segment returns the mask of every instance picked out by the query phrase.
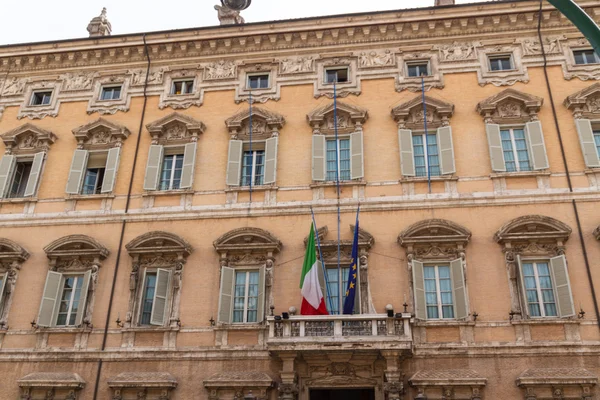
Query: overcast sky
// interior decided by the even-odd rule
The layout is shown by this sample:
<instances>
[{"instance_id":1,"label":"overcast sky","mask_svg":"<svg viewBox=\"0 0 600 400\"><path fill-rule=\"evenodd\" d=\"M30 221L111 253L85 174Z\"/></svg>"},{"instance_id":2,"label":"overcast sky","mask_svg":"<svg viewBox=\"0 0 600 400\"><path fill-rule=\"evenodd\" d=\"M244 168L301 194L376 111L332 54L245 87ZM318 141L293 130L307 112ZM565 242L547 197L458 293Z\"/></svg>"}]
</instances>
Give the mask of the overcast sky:
<instances>
[{"instance_id":1,"label":"overcast sky","mask_svg":"<svg viewBox=\"0 0 600 400\"><path fill-rule=\"evenodd\" d=\"M84 37L88 36L86 29L87 25L92 18L100 14L102 7L106 7L108 18L112 25L113 34L133 33L218 25L217 13L213 7L220 2L216 0L181 0L177 1L135 0L0 0L0 44L24 43ZM247 22L252 22L371 11L432 6L435 0L254 0L250 8L242 13ZM483 0L457 0L457 3L479 2Z\"/></svg>"}]
</instances>

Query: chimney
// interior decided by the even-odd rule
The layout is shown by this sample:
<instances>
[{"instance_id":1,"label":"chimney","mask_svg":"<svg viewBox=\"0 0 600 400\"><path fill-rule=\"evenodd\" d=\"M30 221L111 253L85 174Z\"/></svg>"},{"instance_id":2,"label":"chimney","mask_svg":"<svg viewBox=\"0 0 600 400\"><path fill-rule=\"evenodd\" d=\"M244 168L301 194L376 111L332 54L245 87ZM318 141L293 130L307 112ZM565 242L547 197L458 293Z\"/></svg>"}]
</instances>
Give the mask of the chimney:
<instances>
[{"instance_id":1,"label":"chimney","mask_svg":"<svg viewBox=\"0 0 600 400\"><path fill-rule=\"evenodd\" d=\"M434 6L438 7L439 6L444 6L455 5L455 0L435 0Z\"/></svg>"},{"instance_id":2,"label":"chimney","mask_svg":"<svg viewBox=\"0 0 600 400\"><path fill-rule=\"evenodd\" d=\"M93 18L88 25L87 29L89 33L89 37L93 37L110 36L112 30L111 25L106 16L106 12L107 12L106 8L103 8L101 14L98 16Z\"/></svg>"}]
</instances>

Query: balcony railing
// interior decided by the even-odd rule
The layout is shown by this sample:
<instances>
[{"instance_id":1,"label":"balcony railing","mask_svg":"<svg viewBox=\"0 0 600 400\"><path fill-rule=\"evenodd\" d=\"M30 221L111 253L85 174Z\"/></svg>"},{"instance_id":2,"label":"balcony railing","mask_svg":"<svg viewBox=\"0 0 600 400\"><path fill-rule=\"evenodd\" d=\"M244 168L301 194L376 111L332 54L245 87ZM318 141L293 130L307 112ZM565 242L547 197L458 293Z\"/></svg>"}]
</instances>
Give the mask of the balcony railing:
<instances>
[{"instance_id":1,"label":"balcony railing","mask_svg":"<svg viewBox=\"0 0 600 400\"><path fill-rule=\"evenodd\" d=\"M300 316L292 316L288 319L281 319L277 317L268 317L269 333L268 343L273 344L322 342L385 341L412 341L411 324L411 314L405 313L391 318L384 314L346 315Z\"/></svg>"}]
</instances>

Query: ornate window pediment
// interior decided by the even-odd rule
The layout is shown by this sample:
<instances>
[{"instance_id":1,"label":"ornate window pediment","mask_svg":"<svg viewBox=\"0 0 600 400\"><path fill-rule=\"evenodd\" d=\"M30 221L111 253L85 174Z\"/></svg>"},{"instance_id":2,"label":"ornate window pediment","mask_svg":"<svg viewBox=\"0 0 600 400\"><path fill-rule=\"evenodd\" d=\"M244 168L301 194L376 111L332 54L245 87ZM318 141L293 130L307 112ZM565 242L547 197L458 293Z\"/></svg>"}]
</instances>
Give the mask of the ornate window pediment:
<instances>
[{"instance_id":1,"label":"ornate window pediment","mask_svg":"<svg viewBox=\"0 0 600 400\"><path fill-rule=\"evenodd\" d=\"M153 231L142 235L134 239L125 246L132 259L132 270L130 274L130 295L126 320L126 327L139 326L166 326L176 330L179 325L180 303L183 268L187 258L193 250L189 243L175 234L161 231ZM156 291L151 304L157 304L157 296L161 296L159 300L161 307L153 307L151 315L144 316L142 305L143 295L150 282L156 282L156 287L161 287L162 292Z\"/></svg>"},{"instance_id":2,"label":"ornate window pediment","mask_svg":"<svg viewBox=\"0 0 600 400\"><path fill-rule=\"evenodd\" d=\"M221 256L221 264L226 266L254 264L263 264L269 260L272 262L275 254L279 253L283 244L269 232L258 228L239 228L231 231L223 235L213 243L216 250Z\"/></svg>"},{"instance_id":3,"label":"ornate window pediment","mask_svg":"<svg viewBox=\"0 0 600 400\"><path fill-rule=\"evenodd\" d=\"M79 269L86 269L94 266L99 267L102 261L109 255L109 251L101 244L91 237L84 235L71 235L56 240L44 248L47 256L50 261L50 268L55 271Z\"/></svg>"},{"instance_id":4,"label":"ornate window pediment","mask_svg":"<svg viewBox=\"0 0 600 400\"><path fill-rule=\"evenodd\" d=\"M192 142L197 142L199 135L206 131L206 126L202 122L188 116L175 112L145 126L152 137L152 144L180 144Z\"/></svg>"},{"instance_id":5,"label":"ornate window pediment","mask_svg":"<svg viewBox=\"0 0 600 400\"><path fill-rule=\"evenodd\" d=\"M529 215L521 217L515 219L502 226L494 236L495 241L504 246L504 251L510 251L528 255L544 254L551 255L559 255L564 254L564 244L568 239L572 231L567 225L551 217L536 215Z\"/></svg>"},{"instance_id":6,"label":"ornate window pediment","mask_svg":"<svg viewBox=\"0 0 600 400\"><path fill-rule=\"evenodd\" d=\"M439 259L446 260L454 258L465 258L465 249L471 236L471 232L467 229L453 222L440 219L431 219L418 222L411 226L400 234L398 238L398 243L407 250L408 260L410 261L414 258L421 260L434 260Z\"/></svg>"},{"instance_id":7,"label":"ornate window pediment","mask_svg":"<svg viewBox=\"0 0 600 400\"><path fill-rule=\"evenodd\" d=\"M418 130L423 129L425 119L424 115L423 98L419 95L411 100L393 108L392 115L401 129L413 129ZM433 129L449 125L449 120L452 116L454 111L454 105L425 95L425 103L427 111L427 123L428 127Z\"/></svg>"},{"instance_id":8,"label":"ornate window pediment","mask_svg":"<svg viewBox=\"0 0 600 400\"><path fill-rule=\"evenodd\" d=\"M538 113L543 103L543 99L539 97L518 91L514 89L507 89L477 104L477 111L483 116L486 123L504 124L525 123L538 120Z\"/></svg>"},{"instance_id":9,"label":"ornate window pediment","mask_svg":"<svg viewBox=\"0 0 600 400\"><path fill-rule=\"evenodd\" d=\"M22 247L16 243L6 238L0 238L0 324L0 330L7 329L8 316L18 275L23 263L29 258L30 254Z\"/></svg>"},{"instance_id":10,"label":"ornate window pediment","mask_svg":"<svg viewBox=\"0 0 600 400\"><path fill-rule=\"evenodd\" d=\"M16 243L8 239L4 238L0 238L0 265L5 266L11 265L12 263L16 263L20 264L26 261L30 256L29 252L22 247Z\"/></svg>"},{"instance_id":11,"label":"ornate window pediment","mask_svg":"<svg viewBox=\"0 0 600 400\"><path fill-rule=\"evenodd\" d=\"M357 131L362 131L362 125L368 120L368 114L367 110L341 101L337 101L337 124L339 133L351 133ZM318 108L307 115L307 119L315 134L319 133L327 135L333 134L335 126L334 121L334 102Z\"/></svg>"},{"instance_id":12,"label":"ornate window pediment","mask_svg":"<svg viewBox=\"0 0 600 400\"><path fill-rule=\"evenodd\" d=\"M18 384L21 390L21 395L20 399L25 400L29 400L42 398L37 396L44 396L45 399L68 400L75 400L79 398L79 392L85 387L86 383L84 379L76 373L58 372L37 372L28 375L18 380Z\"/></svg>"},{"instance_id":13,"label":"ornate window pediment","mask_svg":"<svg viewBox=\"0 0 600 400\"><path fill-rule=\"evenodd\" d=\"M6 147L6 154L12 154L16 155L27 154L31 154L48 151L51 145L58 139L56 135L51 132L38 127L30 123L28 123L1 135L1 137Z\"/></svg>"},{"instance_id":14,"label":"ornate window pediment","mask_svg":"<svg viewBox=\"0 0 600 400\"><path fill-rule=\"evenodd\" d=\"M285 123L284 117L274 112L258 107L252 107L252 140L262 140L278 136ZM226 124L232 139L239 140L247 140L250 136L250 109L245 109L232 117L226 120Z\"/></svg>"},{"instance_id":15,"label":"ornate window pediment","mask_svg":"<svg viewBox=\"0 0 600 400\"><path fill-rule=\"evenodd\" d=\"M459 369L452 370L427 370L419 371L409 379L410 385L416 388L417 392L415 399L427 399L431 400L440 399L468 398L474 400L482 400L482 390L486 386L487 380L479 375L476 371Z\"/></svg>"},{"instance_id":16,"label":"ornate window pediment","mask_svg":"<svg viewBox=\"0 0 600 400\"><path fill-rule=\"evenodd\" d=\"M157 398L161 400L170 400L172 391L176 389L178 383L175 377L168 373L156 372L125 372L108 380L108 386L112 389L113 395L112 400L121 400L135 397L140 400L151 399Z\"/></svg>"},{"instance_id":17,"label":"ornate window pediment","mask_svg":"<svg viewBox=\"0 0 600 400\"><path fill-rule=\"evenodd\" d=\"M596 83L566 98L564 104L568 109L572 111L575 118L578 119L582 118L591 119L600 119L600 83Z\"/></svg>"},{"instance_id":18,"label":"ornate window pediment","mask_svg":"<svg viewBox=\"0 0 600 400\"><path fill-rule=\"evenodd\" d=\"M524 400L534 400L539 398L558 399L572 398L574 399L591 400L594 396L593 389L598 383L598 377L591 372L583 368L532 368L523 372L516 380L516 384L525 391Z\"/></svg>"},{"instance_id":19,"label":"ornate window pediment","mask_svg":"<svg viewBox=\"0 0 600 400\"><path fill-rule=\"evenodd\" d=\"M115 147L121 147L122 143L130 135L130 131L126 127L111 122L103 118L100 118L95 121L81 126L72 131L78 142L78 148L101 149Z\"/></svg>"},{"instance_id":20,"label":"ornate window pediment","mask_svg":"<svg viewBox=\"0 0 600 400\"><path fill-rule=\"evenodd\" d=\"M269 391L274 385L273 379L267 374L260 372L222 372L214 375L204 381L204 386L209 391L209 400L217 400L226 399L243 400L245 395L251 393L259 400L267 400L269 397Z\"/></svg>"}]
</instances>

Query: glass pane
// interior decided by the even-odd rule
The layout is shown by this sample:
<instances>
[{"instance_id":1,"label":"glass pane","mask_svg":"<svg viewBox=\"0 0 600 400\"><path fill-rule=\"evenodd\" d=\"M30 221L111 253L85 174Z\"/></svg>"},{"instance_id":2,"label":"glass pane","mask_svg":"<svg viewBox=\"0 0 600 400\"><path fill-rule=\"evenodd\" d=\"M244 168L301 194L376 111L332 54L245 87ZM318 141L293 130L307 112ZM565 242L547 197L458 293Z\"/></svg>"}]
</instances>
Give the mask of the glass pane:
<instances>
[{"instance_id":1,"label":"glass pane","mask_svg":"<svg viewBox=\"0 0 600 400\"><path fill-rule=\"evenodd\" d=\"M140 323L142 325L150 325L151 319L151 315L156 284L156 273L147 273L146 275L144 287L142 307L142 313Z\"/></svg>"},{"instance_id":2,"label":"glass pane","mask_svg":"<svg viewBox=\"0 0 600 400\"><path fill-rule=\"evenodd\" d=\"M547 303L549 304L544 304L545 315L548 316L558 316L557 309L555 303Z\"/></svg>"},{"instance_id":3,"label":"glass pane","mask_svg":"<svg viewBox=\"0 0 600 400\"><path fill-rule=\"evenodd\" d=\"M162 167L161 173L160 190L167 190L171 189L171 179L174 160L175 155L168 155L164 157Z\"/></svg>"},{"instance_id":4,"label":"glass pane","mask_svg":"<svg viewBox=\"0 0 600 400\"><path fill-rule=\"evenodd\" d=\"M413 145L415 168L416 176L427 176L427 173L425 157L425 149L423 143L423 135L413 135Z\"/></svg>"},{"instance_id":5,"label":"glass pane","mask_svg":"<svg viewBox=\"0 0 600 400\"><path fill-rule=\"evenodd\" d=\"M585 58L584 57L584 53L581 51L575 51L574 53L575 63L578 64L585 64L586 62Z\"/></svg>"},{"instance_id":6,"label":"glass pane","mask_svg":"<svg viewBox=\"0 0 600 400\"><path fill-rule=\"evenodd\" d=\"M330 314L338 314L340 309L339 308L339 302L340 284L338 272L337 268L326 268L328 278L329 288L330 302L328 298L326 303L328 310Z\"/></svg>"},{"instance_id":7,"label":"glass pane","mask_svg":"<svg viewBox=\"0 0 600 400\"><path fill-rule=\"evenodd\" d=\"M594 135L595 143L597 150L597 152L600 158L600 131L594 131Z\"/></svg>"},{"instance_id":8,"label":"glass pane","mask_svg":"<svg viewBox=\"0 0 600 400\"><path fill-rule=\"evenodd\" d=\"M428 134L427 139L426 146L427 144L428 163L430 170L430 176L440 176L441 174L439 163L439 154L437 140L437 135L433 134Z\"/></svg>"},{"instance_id":9,"label":"glass pane","mask_svg":"<svg viewBox=\"0 0 600 400\"><path fill-rule=\"evenodd\" d=\"M529 311L531 316L536 317L542 316L541 315L540 308L538 304L529 304Z\"/></svg>"},{"instance_id":10,"label":"glass pane","mask_svg":"<svg viewBox=\"0 0 600 400\"><path fill-rule=\"evenodd\" d=\"M439 312L437 306L432 307L428 306L427 309L427 318L432 319L438 319L439 317Z\"/></svg>"},{"instance_id":11,"label":"glass pane","mask_svg":"<svg viewBox=\"0 0 600 400\"><path fill-rule=\"evenodd\" d=\"M453 306L449 305L451 306L443 306L442 309L443 314L443 318L454 318L454 313Z\"/></svg>"}]
</instances>

